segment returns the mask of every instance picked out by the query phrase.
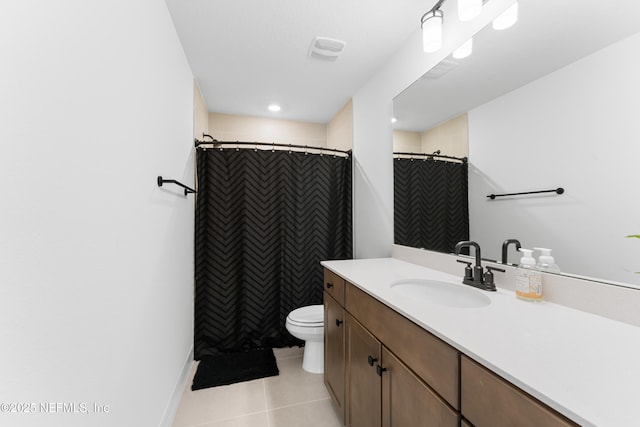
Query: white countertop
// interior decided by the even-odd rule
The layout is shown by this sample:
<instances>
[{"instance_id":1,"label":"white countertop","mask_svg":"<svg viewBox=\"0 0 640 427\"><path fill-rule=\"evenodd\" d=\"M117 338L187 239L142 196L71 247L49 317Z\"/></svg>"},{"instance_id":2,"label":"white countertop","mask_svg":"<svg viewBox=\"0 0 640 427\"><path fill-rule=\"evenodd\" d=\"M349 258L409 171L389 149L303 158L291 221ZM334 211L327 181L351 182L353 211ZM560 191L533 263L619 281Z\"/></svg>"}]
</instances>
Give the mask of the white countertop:
<instances>
[{"instance_id":1,"label":"white countertop","mask_svg":"<svg viewBox=\"0 0 640 427\"><path fill-rule=\"evenodd\" d=\"M500 289L496 292L475 291L488 295L492 303L482 308L453 308L406 297L391 288L390 284L401 279L427 279L447 281L461 285L463 268L459 277L392 258L321 262L323 265L456 348L579 424L586 426L606 426L619 427L640 425L640 328L545 301L534 303L516 299L514 293Z\"/></svg>"}]
</instances>

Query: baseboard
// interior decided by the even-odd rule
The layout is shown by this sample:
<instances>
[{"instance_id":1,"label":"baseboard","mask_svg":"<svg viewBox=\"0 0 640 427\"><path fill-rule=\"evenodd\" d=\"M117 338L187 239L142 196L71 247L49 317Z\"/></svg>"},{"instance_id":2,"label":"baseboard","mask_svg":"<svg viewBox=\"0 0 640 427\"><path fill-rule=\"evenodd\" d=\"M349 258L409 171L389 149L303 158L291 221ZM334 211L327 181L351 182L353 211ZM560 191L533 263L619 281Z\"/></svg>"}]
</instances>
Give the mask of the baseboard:
<instances>
[{"instance_id":1,"label":"baseboard","mask_svg":"<svg viewBox=\"0 0 640 427\"><path fill-rule=\"evenodd\" d=\"M172 427L183 393L186 384L194 362L193 357L193 345L189 351L185 360L182 371L175 386L169 401L165 410L159 427Z\"/></svg>"}]
</instances>

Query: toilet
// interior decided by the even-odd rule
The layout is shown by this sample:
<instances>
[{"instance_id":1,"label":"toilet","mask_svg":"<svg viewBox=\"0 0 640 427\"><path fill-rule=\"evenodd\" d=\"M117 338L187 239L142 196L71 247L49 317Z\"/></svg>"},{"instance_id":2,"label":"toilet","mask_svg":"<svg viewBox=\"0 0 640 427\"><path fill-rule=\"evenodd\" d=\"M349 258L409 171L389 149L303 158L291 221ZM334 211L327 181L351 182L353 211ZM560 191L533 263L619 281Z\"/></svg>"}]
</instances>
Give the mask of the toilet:
<instances>
[{"instance_id":1,"label":"toilet","mask_svg":"<svg viewBox=\"0 0 640 427\"><path fill-rule=\"evenodd\" d=\"M323 305L312 305L303 307L296 309L289 313L286 320L286 328L291 335L305 342L302 369L310 373L321 374L324 372L324 316Z\"/></svg>"}]
</instances>

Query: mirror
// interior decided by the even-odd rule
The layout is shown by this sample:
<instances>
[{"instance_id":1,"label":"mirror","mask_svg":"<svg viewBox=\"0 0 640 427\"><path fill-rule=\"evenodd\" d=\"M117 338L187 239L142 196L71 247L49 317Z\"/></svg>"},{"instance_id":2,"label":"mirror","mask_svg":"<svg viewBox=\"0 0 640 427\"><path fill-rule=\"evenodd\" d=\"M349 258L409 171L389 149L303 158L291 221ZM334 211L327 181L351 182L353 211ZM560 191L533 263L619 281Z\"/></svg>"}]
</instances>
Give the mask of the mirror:
<instances>
[{"instance_id":1,"label":"mirror","mask_svg":"<svg viewBox=\"0 0 640 427\"><path fill-rule=\"evenodd\" d=\"M519 19L515 26L503 31L493 30L490 25L474 36L474 51L471 56L460 60L445 59L394 99L394 134L423 132L466 113L468 132L469 182L469 237L481 244L483 257L500 260L502 241L517 237L525 248L544 247L553 249L552 255L564 274L577 275L626 286L640 287L640 239L626 236L640 234L640 202L636 195L639 182L640 129L638 125L640 104L640 3L623 0L600 2L538 0L534 2L520 1ZM563 186L565 194L549 193L488 199L486 195L554 189ZM511 246L508 262L515 263L520 258Z\"/></svg>"}]
</instances>

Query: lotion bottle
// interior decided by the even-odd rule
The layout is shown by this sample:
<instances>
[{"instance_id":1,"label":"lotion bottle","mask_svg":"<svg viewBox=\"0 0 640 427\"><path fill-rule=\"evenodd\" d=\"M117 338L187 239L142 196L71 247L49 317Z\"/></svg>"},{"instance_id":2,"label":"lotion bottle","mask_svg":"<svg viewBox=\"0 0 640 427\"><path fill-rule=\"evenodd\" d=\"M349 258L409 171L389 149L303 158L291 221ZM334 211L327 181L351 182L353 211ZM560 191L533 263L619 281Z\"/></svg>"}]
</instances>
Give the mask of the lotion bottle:
<instances>
[{"instance_id":1,"label":"lotion bottle","mask_svg":"<svg viewBox=\"0 0 640 427\"><path fill-rule=\"evenodd\" d=\"M528 301L538 302L542 300L542 280L540 271L536 267L536 262L532 255L533 251L529 249L521 249L518 250L523 253L523 255L516 271L516 294L517 298Z\"/></svg>"},{"instance_id":2,"label":"lotion bottle","mask_svg":"<svg viewBox=\"0 0 640 427\"><path fill-rule=\"evenodd\" d=\"M555 263L554 259L551 255L551 249L541 248L534 248L534 250L539 250L541 253L538 259L538 263L536 264L536 268L541 271L546 271L550 272L559 273L561 268Z\"/></svg>"}]
</instances>

